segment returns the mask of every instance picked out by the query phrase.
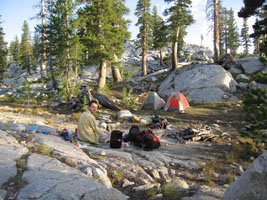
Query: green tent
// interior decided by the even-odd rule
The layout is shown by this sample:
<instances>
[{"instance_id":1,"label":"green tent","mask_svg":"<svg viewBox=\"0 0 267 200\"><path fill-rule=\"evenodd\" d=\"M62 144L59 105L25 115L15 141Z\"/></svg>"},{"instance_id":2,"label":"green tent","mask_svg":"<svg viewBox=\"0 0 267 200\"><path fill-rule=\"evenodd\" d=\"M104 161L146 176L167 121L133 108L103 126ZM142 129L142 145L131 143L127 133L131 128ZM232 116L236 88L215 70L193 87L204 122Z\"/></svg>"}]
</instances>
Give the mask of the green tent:
<instances>
[{"instance_id":1,"label":"green tent","mask_svg":"<svg viewBox=\"0 0 267 200\"><path fill-rule=\"evenodd\" d=\"M157 110L164 107L165 106L165 102L156 92L152 91L150 91L147 95L147 96L143 103L141 108L143 109L150 110Z\"/></svg>"}]
</instances>

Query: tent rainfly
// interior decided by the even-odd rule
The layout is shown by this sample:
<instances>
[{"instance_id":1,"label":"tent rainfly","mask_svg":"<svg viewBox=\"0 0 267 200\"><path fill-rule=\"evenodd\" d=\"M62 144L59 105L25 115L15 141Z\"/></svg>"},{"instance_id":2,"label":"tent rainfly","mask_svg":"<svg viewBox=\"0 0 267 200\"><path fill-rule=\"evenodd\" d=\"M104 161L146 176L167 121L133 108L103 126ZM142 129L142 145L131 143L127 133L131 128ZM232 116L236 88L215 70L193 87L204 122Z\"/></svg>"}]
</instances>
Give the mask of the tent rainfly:
<instances>
[{"instance_id":1,"label":"tent rainfly","mask_svg":"<svg viewBox=\"0 0 267 200\"><path fill-rule=\"evenodd\" d=\"M165 103L164 111L177 111L182 112L186 109L185 108L189 107L189 104L185 96L180 92L173 92L169 97L166 104Z\"/></svg>"},{"instance_id":2,"label":"tent rainfly","mask_svg":"<svg viewBox=\"0 0 267 200\"><path fill-rule=\"evenodd\" d=\"M157 110L164 107L165 106L165 102L157 93L153 91L149 91L149 94L148 92L147 96L142 104L142 109L153 110Z\"/></svg>"}]
</instances>

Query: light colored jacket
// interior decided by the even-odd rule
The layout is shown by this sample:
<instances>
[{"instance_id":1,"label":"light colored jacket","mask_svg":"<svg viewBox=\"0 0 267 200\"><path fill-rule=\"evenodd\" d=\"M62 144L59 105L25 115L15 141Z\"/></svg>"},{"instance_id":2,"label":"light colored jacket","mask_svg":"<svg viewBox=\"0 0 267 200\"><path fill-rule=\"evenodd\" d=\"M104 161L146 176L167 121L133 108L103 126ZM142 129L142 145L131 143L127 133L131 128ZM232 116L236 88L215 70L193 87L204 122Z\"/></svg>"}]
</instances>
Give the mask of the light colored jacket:
<instances>
[{"instance_id":1,"label":"light colored jacket","mask_svg":"<svg viewBox=\"0 0 267 200\"><path fill-rule=\"evenodd\" d=\"M100 133L100 132L97 125L96 120L93 114L88 110L81 114L78 124L78 135L77 135L79 140L87 142L92 142L96 144L98 144L98 137Z\"/></svg>"}]
</instances>

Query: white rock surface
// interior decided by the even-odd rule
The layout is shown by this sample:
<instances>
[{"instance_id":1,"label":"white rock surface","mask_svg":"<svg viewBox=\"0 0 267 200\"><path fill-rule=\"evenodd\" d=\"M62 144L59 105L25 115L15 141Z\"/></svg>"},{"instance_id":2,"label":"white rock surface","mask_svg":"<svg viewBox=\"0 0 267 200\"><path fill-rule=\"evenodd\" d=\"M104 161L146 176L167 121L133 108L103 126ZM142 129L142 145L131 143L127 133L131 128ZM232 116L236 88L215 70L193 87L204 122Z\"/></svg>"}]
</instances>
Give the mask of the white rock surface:
<instances>
[{"instance_id":1,"label":"white rock surface","mask_svg":"<svg viewBox=\"0 0 267 200\"><path fill-rule=\"evenodd\" d=\"M200 64L192 68L192 66L185 67L178 75L174 72L170 73L168 77L163 81L159 88L158 93L161 96L166 98L174 91L181 91L184 95L189 94L193 101L194 100L203 101L208 102L221 101L225 91L226 92L232 92L232 93L236 91L236 86L237 82L233 78L230 73L225 70L225 69L218 65L210 65ZM199 94L202 92L205 92L205 94L210 94L208 96ZM210 93L215 92L214 95Z\"/></svg>"},{"instance_id":2,"label":"white rock surface","mask_svg":"<svg viewBox=\"0 0 267 200\"><path fill-rule=\"evenodd\" d=\"M224 195L223 200L230 200L228 199L235 200L266 200L267 198L267 152L266 152L261 155L255 160L253 162L243 174L237 180L230 184L230 185Z\"/></svg>"},{"instance_id":3,"label":"white rock surface","mask_svg":"<svg viewBox=\"0 0 267 200\"><path fill-rule=\"evenodd\" d=\"M258 72L259 72L264 69L264 65L263 63L259 61L258 57L244 57L246 58L242 58L237 61L241 64L241 65L243 69L246 74L254 74Z\"/></svg>"}]
</instances>

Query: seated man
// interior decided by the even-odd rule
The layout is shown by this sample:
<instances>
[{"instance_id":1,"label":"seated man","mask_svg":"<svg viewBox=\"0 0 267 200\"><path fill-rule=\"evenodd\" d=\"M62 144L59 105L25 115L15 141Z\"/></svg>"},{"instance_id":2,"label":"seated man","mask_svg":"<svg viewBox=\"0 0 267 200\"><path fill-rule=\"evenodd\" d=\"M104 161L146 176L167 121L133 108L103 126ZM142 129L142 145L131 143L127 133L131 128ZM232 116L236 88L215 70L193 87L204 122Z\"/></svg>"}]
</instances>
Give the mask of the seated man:
<instances>
[{"instance_id":1,"label":"seated man","mask_svg":"<svg viewBox=\"0 0 267 200\"><path fill-rule=\"evenodd\" d=\"M103 137L100 136L102 135L99 129L95 118L93 114L97 111L98 107L98 102L95 100L93 100L89 102L88 109L87 111L83 112L81 116L80 117L78 124L78 133L77 135L78 139L84 142L88 142L90 143L97 144L100 142L105 142L100 140L99 139L99 135L102 139ZM106 132L102 133L107 135L107 133Z\"/></svg>"}]
</instances>

